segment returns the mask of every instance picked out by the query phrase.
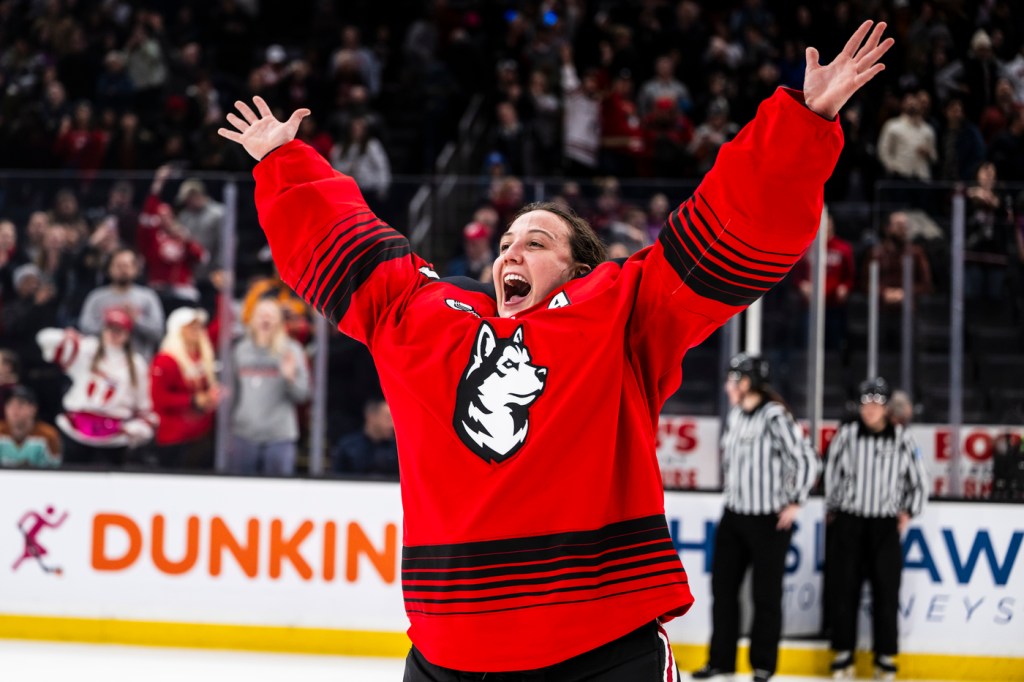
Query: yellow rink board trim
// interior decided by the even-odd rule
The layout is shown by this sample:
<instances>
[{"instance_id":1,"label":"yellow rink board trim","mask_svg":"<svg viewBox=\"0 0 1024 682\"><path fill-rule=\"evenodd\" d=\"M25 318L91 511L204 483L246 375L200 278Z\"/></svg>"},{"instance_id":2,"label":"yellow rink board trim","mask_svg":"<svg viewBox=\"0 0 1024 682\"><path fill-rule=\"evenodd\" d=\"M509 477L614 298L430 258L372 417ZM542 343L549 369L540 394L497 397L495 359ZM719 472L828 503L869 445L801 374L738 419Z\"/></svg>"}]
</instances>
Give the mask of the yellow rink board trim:
<instances>
[{"instance_id":1,"label":"yellow rink board trim","mask_svg":"<svg viewBox=\"0 0 1024 682\"><path fill-rule=\"evenodd\" d=\"M32 616L0 614L0 638L149 646L247 650L271 652L405 658L411 644L405 633L289 627L207 624ZM1024 658L911 653L903 653L898 658L901 679L969 680L1009 682L1024 681ZM787 641L780 648L778 673L792 675L820 675L827 673L832 653L821 644ZM673 647L680 669L684 671L696 669L706 662L707 645L677 644ZM861 651L856 658L858 678L871 678L872 654ZM747 663L748 647L742 645L738 649L738 672L751 672Z\"/></svg>"}]
</instances>

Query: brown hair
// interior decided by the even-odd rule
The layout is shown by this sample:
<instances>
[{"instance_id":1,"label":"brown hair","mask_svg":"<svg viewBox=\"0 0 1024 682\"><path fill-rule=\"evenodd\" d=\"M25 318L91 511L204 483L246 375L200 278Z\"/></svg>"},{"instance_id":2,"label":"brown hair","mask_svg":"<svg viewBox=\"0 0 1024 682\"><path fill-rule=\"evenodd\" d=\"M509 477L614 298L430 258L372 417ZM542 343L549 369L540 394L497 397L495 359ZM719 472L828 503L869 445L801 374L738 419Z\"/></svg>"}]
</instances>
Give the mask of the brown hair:
<instances>
[{"instance_id":1,"label":"brown hair","mask_svg":"<svg viewBox=\"0 0 1024 682\"><path fill-rule=\"evenodd\" d=\"M569 241L573 260L578 264L586 265L592 270L607 259L606 248L588 222L579 216L570 208L558 203L550 202L535 202L523 206L513 217L510 224L523 215L533 211L544 211L554 214L565 222L570 230Z\"/></svg>"}]
</instances>

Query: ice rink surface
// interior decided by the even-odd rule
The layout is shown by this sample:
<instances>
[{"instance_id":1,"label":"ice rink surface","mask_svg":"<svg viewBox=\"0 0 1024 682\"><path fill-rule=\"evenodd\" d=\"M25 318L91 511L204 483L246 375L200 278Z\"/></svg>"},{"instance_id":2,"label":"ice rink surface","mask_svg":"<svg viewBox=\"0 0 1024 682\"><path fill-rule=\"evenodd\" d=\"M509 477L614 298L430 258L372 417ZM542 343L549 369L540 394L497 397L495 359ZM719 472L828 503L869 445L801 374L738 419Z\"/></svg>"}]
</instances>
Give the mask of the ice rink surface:
<instances>
[{"instance_id":1,"label":"ice rink surface","mask_svg":"<svg viewBox=\"0 0 1024 682\"><path fill-rule=\"evenodd\" d=\"M401 682L404 664L401 659L384 659L162 648L75 644L12 640L0 640L0 680L26 682L277 682L283 680L300 680L306 682ZM827 678L777 676L773 682L816 682ZM750 676L738 675L735 682L749 682Z\"/></svg>"}]
</instances>

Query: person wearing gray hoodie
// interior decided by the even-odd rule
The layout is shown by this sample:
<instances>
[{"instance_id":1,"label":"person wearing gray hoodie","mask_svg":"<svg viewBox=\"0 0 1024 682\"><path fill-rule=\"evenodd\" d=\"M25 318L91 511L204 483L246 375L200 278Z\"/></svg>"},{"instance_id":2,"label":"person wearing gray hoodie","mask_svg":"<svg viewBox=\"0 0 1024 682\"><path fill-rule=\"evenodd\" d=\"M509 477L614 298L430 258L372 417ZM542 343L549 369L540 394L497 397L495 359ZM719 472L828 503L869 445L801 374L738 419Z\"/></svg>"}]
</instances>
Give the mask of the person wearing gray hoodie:
<instances>
[{"instance_id":1,"label":"person wearing gray hoodie","mask_svg":"<svg viewBox=\"0 0 1024 682\"><path fill-rule=\"evenodd\" d=\"M309 399L310 379L308 365L302 347L286 335L281 307L275 300L263 300L256 306L245 337L235 347L233 356L236 378L231 427L232 438L228 461L228 472L236 474L257 474L290 475L294 473L299 432L297 406Z\"/></svg>"}]
</instances>

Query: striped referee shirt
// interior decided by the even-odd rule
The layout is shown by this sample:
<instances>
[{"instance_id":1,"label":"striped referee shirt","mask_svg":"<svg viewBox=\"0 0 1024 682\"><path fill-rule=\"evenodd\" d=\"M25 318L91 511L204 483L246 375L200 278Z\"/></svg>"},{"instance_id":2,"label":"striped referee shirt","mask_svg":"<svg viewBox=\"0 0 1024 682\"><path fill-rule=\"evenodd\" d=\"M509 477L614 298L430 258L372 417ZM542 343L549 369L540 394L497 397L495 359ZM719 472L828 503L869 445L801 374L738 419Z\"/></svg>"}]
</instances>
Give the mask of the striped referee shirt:
<instances>
[{"instance_id":1,"label":"striped referee shirt","mask_svg":"<svg viewBox=\"0 0 1024 682\"><path fill-rule=\"evenodd\" d=\"M801 504L805 502L819 472L818 458L807 437L783 405L777 402L766 401L749 413L737 406L730 411L721 441L723 464L725 507L739 514L773 514L792 503Z\"/></svg>"},{"instance_id":2,"label":"striped referee shirt","mask_svg":"<svg viewBox=\"0 0 1024 682\"><path fill-rule=\"evenodd\" d=\"M842 426L831 441L828 451L825 478L826 501L828 509L866 517L896 517L902 510L914 517L921 513L926 499L926 474L915 443L907 430L898 425L890 425L878 433L870 431L859 419Z\"/></svg>"}]
</instances>

